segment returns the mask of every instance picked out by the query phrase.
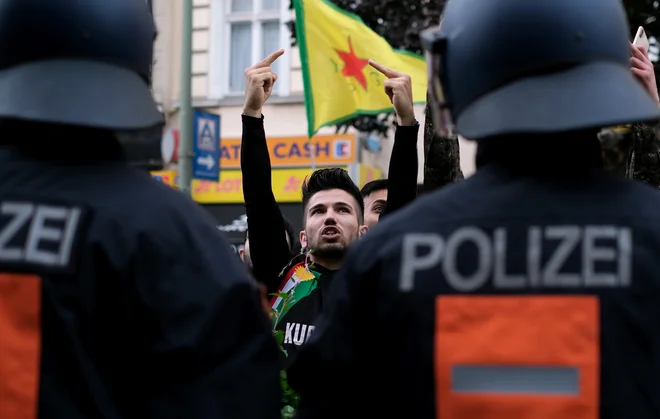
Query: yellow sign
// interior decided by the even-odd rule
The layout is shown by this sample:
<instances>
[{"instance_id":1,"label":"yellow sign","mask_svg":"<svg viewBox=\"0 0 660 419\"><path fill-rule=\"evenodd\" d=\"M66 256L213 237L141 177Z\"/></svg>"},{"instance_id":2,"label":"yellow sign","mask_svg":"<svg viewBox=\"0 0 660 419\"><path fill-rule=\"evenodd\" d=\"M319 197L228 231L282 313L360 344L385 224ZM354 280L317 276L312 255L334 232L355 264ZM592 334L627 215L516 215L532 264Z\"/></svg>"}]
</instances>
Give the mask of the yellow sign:
<instances>
[{"instance_id":1,"label":"yellow sign","mask_svg":"<svg viewBox=\"0 0 660 419\"><path fill-rule=\"evenodd\" d=\"M336 166L354 163L357 155L356 146L357 142L355 136L351 134L342 134L340 135L319 135L309 139L305 137L294 137L268 138L267 143L272 167L309 167L312 163L312 155L316 166ZM236 169L240 168L241 139L222 139L220 145L220 168L225 169Z\"/></svg>"},{"instance_id":2,"label":"yellow sign","mask_svg":"<svg viewBox=\"0 0 660 419\"><path fill-rule=\"evenodd\" d=\"M382 179L383 175L382 170L376 167L364 165L365 164L359 164L359 187L362 188L365 184L374 180Z\"/></svg>"},{"instance_id":3,"label":"yellow sign","mask_svg":"<svg viewBox=\"0 0 660 419\"><path fill-rule=\"evenodd\" d=\"M174 188L178 188L178 176L177 172L173 171L151 171L150 173L153 178L165 184Z\"/></svg>"},{"instance_id":4,"label":"yellow sign","mask_svg":"<svg viewBox=\"0 0 660 419\"><path fill-rule=\"evenodd\" d=\"M202 204L233 203L243 203L242 174L240 170L221 170L220 175L220 182L213 182L201 180L193 180L192 187L192 196L195 201ZM277 202L286 203L301 202L301 187L305 177L312 173L312 168L300 168L298 169L278 169L272 170L272 190Z\"/></svg>"}]
</instances>

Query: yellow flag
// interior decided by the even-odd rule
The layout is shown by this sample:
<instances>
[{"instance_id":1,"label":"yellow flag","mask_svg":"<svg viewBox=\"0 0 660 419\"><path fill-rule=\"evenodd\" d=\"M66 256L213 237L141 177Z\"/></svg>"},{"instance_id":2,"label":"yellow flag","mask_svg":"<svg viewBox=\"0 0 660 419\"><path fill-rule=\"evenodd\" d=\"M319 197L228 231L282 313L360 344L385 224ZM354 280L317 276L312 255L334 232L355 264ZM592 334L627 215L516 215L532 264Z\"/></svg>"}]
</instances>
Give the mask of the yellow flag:
<instances>
[{"instance_id":1,"label":"yellow flag","mask_svg":"<svg viewBox=\"0 0 660 419\"><path fill-rule=\"evenodd\" d=\"M406 51L393 49L386 40L370 29L358 16L341 9L327 0L294 0L296 19L296 31L301 59L308 124L308 134L311 138L321 127L335 125L358 115L374 115L393 111L392 105L384 90L383 83L386 77L369 65L367 60L372 59L389 68L410 75L413 83L413 99L415 103L425 103L427 82L426 65L423 57Z\"/></svg>"}]
</instances>

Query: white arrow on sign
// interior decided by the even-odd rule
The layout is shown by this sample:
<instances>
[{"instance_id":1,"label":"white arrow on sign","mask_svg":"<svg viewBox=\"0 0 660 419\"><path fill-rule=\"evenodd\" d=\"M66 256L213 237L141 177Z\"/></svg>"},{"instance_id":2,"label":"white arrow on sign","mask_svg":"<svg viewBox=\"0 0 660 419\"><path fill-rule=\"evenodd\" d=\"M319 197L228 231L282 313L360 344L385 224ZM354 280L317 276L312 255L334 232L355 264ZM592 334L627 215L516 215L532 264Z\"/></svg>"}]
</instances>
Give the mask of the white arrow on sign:
<instances>
[{"instance_id":1,"label":"white arrow on sign","mask_svg":"<svg viewBox=\"0 0 660 419\"><path fill-rule=\"evenodd\" d=\"M206 166L207 170L211 170L215 165L214 159L213 159L211 155L207 155L203 157L201 156L197 158L197 163L200 165Z\"/></svg>"}]
</instances>

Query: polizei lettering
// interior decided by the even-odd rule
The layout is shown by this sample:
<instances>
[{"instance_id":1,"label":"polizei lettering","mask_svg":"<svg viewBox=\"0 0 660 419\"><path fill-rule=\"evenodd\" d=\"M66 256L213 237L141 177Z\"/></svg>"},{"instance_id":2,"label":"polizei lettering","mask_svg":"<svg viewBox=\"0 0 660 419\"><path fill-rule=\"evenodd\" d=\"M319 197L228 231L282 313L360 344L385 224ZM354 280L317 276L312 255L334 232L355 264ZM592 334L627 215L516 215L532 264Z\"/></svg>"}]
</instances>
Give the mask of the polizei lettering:
<instances>
[{"instance_id":1,"label":"polizei lettering","mask_svg":"<svg viewBox=\"0 0 660 419\"><path fill-rule=\"evenodd\" d=\"M69 265L73 246L81 215L81 209L74 207L68 207L22 202L14 202L6 201L0 203L0 262L21 263L53 267L65 267Z\"/></svg>"},{"instance_id":2,"label":"polizei lettering","mask_svg":"<svg viewBox=\"0 0 660 419\"><path fill-rule=\"evenodd\" d=\"M514 236L505 228L497 228L490 234L480 228L470 226L462 227L445 237L437 234L411 233L403 237L399 290L406 292L414 289L415 275L433 269L439 269L449 286L459 292L474 292L490 282L498 290L512 290L530 288L565 288L626 287L630 285L632 272L632 233L630 228L613 226L568 226L527 227L526 231L516 231ZM517 268L514 273L508 267L509 262L514 260ZM463 261L459 270L459 252L465 251Z\"/></svg>"},{"instance_id":3,"label":"polizei lettering","mask_svg":"<svg viewBox=\"0 0 660 419\"><path fill-rule=\"evenodd\" d=\"M303 324L295 323L286 323L285 333L284 344L293 344L297 346L301 346L308 340L315 328L315 326Z\"/></svg>"}]
</instances>

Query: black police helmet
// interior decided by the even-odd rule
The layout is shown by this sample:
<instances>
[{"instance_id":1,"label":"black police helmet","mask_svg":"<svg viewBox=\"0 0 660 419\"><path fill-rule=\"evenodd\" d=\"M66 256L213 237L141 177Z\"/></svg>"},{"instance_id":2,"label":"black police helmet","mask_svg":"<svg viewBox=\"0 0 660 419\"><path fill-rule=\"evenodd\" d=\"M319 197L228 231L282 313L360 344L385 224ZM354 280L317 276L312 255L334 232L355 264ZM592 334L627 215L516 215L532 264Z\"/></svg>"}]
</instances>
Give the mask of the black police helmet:
<instances>
[{"instance_id":1,"label":"black police helmet","mask_svg":"<svg viewBox=\"0 0 660 419\"><path fill-rule=\"evenodd\" d=\"M162 117L151 95L149 87L153 48L156 30L147 2L139 0L0 0L0 117L31 121L66 124L116 130L136 130L150 127L162 123Z\"/></svg>"},{"instance_id":2,"label":"black police helmet","mask_svg":"<svg viewBox=\"0 0 660 419\"><path fill-rule=\"evenodd\" d=\"M660 119L660 108L631 73L629 34L625 13L619 0L448 0L440 27L423 33L422 42L426 51L429 74L429 92L435 103L436 128L451 127L453 120L457 132L469 139L475 140L491 136L518 134L538 134L578 130Z\"/></svg>"}]
</instances>

